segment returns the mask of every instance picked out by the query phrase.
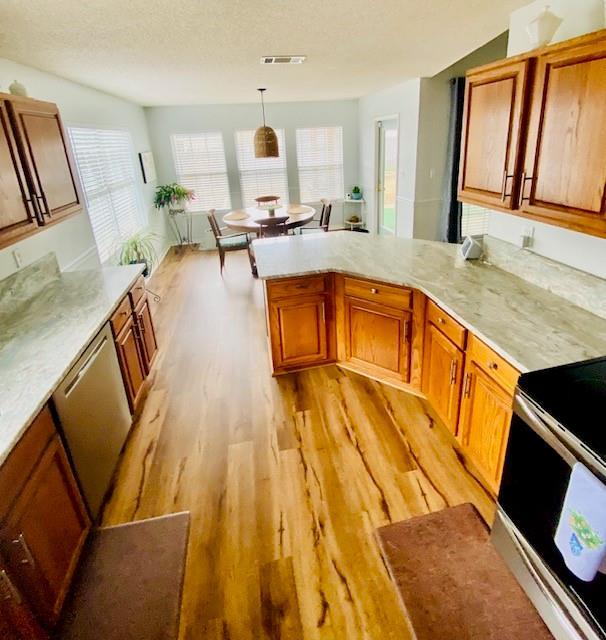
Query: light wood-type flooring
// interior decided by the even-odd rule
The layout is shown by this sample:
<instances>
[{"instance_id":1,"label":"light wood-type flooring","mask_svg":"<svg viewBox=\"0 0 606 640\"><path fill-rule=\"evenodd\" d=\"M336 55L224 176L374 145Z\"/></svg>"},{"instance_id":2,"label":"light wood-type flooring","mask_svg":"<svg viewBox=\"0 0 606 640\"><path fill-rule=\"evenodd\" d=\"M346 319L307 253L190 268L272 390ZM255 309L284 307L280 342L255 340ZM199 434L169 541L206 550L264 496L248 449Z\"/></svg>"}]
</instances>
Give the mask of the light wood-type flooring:
<instances>
[{"instance_id":1,"label":"light wood-type flooring","mask_svg":"<svg viewBox=\"0 0 606 640\"><path fill-rule=\"evenodd\" d=\"M463 466L447 433L422 399L331 366L272 379L268 356L262 283L251 277L246 253L229 253L222 279L217 253L191 250L168 255L149 285L163 297L153 308L161 351L156 364L146 404L128 442L103 519L104 524L114 524L185 510L191 511L191 527L181 621L181 639L223 638L392 639L404 640L413 637L373 535L376 527L471 500L489 521L495 508L489 498Z\"/></svg>"}]
</instances>

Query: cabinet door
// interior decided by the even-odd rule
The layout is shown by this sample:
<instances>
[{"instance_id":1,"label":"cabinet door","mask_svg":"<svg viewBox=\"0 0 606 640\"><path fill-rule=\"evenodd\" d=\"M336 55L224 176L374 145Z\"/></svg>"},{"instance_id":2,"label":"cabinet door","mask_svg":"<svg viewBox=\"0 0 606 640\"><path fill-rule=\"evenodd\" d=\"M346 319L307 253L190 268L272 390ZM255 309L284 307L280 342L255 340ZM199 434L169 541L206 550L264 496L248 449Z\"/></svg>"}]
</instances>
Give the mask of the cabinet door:
<instances>
[{"instance_id":1,"label":"cabinet door","mask_svg":"<svg viewBox=\"0 0 606 640\"><path fill-rule=\"evenodd\" d=\"M13 507L0 533L3 554L14 581L36 615L46 625L51 628L57 619L90 526L90 521L65 453L59 440L56 436L46 450Z\"/></svg>"},{"instance_id":2,"label":"cabinet door","mask_svg":"<svg viewBox=\"0 0 606 640\"><path fill-rule=\"evenodd\" d=\"M4 640L48 640L48 635L40 626L20 591L17 587L4 562L0 560L0 637Z\"/></svg>"},{"instance_id":3,"label":"cabinet door","mask_svg":"<svg viewBox=\"0 0 606 640\"><path fill-rule=\"evenodd\" d=\"M9 107L20 144L22 156L26 159L30 186L37 200L38 206L43 215L43 221L47 222L54 218L59 218L81 210L82 204L77 184L76 172L71 157L71 152L62 125L58 109L55 104L23 99L16 99L6 103Z\"/></svg>"},{"instance_id":4,"label":"cabinet door","mask_svg":"<svg viewBox=\"0 0 606 640\"><path fill-rule=\"evenodd\" d=\"M131 315L115 340L117 352L129 404L132 412L136 409L144 387L145 377L145 369L138 342L134 320Z\"/></svg>"},{"instance_id":5,"label":"cabinet door","mask_svg":"<svg viewBox=\"0 0 606 640\"><path fill-rule=\"evenodd\" d=\"M147 297L144 297L138 305L135 313L140 343L140 351L143 358L143 363L145 368L145 372L149 373L158 348L156 338L155 331Z\"/></svg>"},{"instance_id":6,"label":"cabinet door","mask_svg":"<svg viewBox=\"0 0 606 640\"><path fill-rule=\"evenodd\" d=\"M464 353L432 324L428 322L426 330L426 336L423 372L423 390L435 411L454 434L456 434L460 400L460 394L463 375L463 370Z\"/></svg>"},{"instance_id":7,"label":"cabinet door","mask_svg":"<svg viewBox=\"0 0 606 640\"><path fill-rule=\"evenodd\" d=\"M522 61L472 73L467 77L463 121L459 178L459 199L467 201L510 209L515 208L524 129L525 107L525 97L527 92L529 61Z\"/></svg>"},{"instance_id":8,"label":"cabinet door","mask_svg":"<svg viewBox=\"0 0 606 640\"><path fill-rule=\"evenodd\" d=\"M466 369L459 427L459 438L464 448L482 474L490 489L497 493L499 485L512 412L512 397L473 362L469 362Z\"/></svg>"},{"instance_id":9,"label":"cabinet door","mask_svg":"<svg viewBox=\"0 0 606 640\"><path fill-rule=\"evenodd\" d=\"M606 83L606 42L601 42L539 56L534 85L521 206L522 210L543 220L573 229L606 237L606 100L604 94Z\"/></svg>"},{"instance_id":10,"label":"cabinet door","mask_svg":"<svg viewBox=\"0 0 606 640\"><path fill-rule=\"evenodd\" d=\"M7 244L38 229L38 220L35 205L28 191L27 184L13 135L7 110L6 103L0 101L0 246Z\"/></svg>"},{"instance_id":11,"label":"cabinet door","mask_svg":"<svg viewBox=\"0 0 606 640\"><path fill-rule=\"evenodd\" d=\"M345 297L345 320L346 360L359 366L373 375L384 376L405 382L409 381L412 312L401 309L397 309L355 298Z\"/></svg>"},{"instance_id":12,"label":"cabinet door","mask_svg":"<svg viewBox=\"0 0 606 640\"><path fill-rule=\"evenodd\" d=\"M330 310L327 296L323 294L317 295L298 296L270 301L269 316L272 351L274 368L296 367L327 362L330 355L329 344L328 325Z\"/></svg>"}]
</instances>

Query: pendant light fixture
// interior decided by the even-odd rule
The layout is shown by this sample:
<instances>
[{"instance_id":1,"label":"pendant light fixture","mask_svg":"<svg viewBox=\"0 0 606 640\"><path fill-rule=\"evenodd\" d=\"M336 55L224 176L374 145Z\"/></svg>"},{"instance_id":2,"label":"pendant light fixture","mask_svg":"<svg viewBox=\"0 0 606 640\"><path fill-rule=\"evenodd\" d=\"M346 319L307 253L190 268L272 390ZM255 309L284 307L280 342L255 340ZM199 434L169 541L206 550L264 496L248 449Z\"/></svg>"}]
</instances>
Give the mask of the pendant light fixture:
<instances>
[{"instance_id":1,"label":"pendant light fixture","mask_svg":"<svg viewBox=\"0 0 606 640\"><path fill-rule=\"evenodd\" d=\"M265 119L264 100L263 95L266 90L265 88L259 88L258 90L261 95L261 100L263 119L263 125L256 130L254 136L255 157L260 158L279 157L279 149L277 136L274 130L270 127L266 126Z\"/></svg>"}]
</instances>

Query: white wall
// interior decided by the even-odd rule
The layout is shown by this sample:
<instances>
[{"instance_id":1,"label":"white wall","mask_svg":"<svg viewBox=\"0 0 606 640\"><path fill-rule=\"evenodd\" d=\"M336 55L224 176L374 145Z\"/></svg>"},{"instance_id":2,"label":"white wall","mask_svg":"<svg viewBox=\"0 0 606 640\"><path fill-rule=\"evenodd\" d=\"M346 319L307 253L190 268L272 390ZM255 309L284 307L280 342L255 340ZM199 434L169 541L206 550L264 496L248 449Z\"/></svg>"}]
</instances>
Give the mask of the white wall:
<instances>
[{"instance_id":1,"label":"white wall","mask_svg":"<svg viewBox=\"0 0 606 640\"><path fill-rule=\"evenodd\" d=\"M136 153L151 148L144 111L141 107L118 98L44 72L0 58L0 76L2 83L0 90L7 92L9 85L15 78L25 85L31 97L54 102L58 105L65 126L77 125L128 130L131 134L134 148L133 160L136 164L137 177L141 176ZM87 213L83 212L8 247L0 251L0 279L17 270L12 253L17 248L25 264L29 264L50 251L55 251L61 268L85 268L98 265L98 257L95 243ZM149 217L152 230L162 236L166 236L164 216L150 212ZM144 185L141 178L141 192L146 209L150 210L155 185ZM158 246L160 253L165 249L163 241Z\"/></svg>"},{"instance_id":2,"label":"white wall","mask_svg":"<svg viewBox=\"0 0 606 640\"><path fill-rule=\"evenodd\" d=\"M376 120L397 115L399 122L399 148L396 211L396 235L403 237L413 237L417 145L421 80L418 77L359 99L359 106L360 180L366 202L366 227L376 233L377 225L375 206L376 144Z\"/></svg>"},{"instance_id":3,"label":"white wall","mask_svg":"<svg viewBox=\"0 0 606 640\"><path fill-rule=\"evenodd\" d=\"M526 227L532 227L534 231L534 242L531 250L536 253L593 274L606 278L606 240L500 212L490 212L489 217L488 234L517 244ZM602 0L551 0L549 4L552 11L564 19L552 41L560 41L600 29L605 26L604 17L605 8ZM531 49L525 26L545 7L544 0L539 0L511 13L508 51L508 55L517 54Z\"/></svg>"},{"instance_id":4,"label":"white wall","mask_svg":"<svg viewBox=\"0 0 606 640\"><path fill-rule=\"evenodd\" d=\"M237 130L256 129L261 123L261 112L259 103L231 105L207 105L145 108L160 183L176 181L170 138L173 133L191 133L212 130L222 132L233 208L242 207L235 147L235 134ZM293 103L266 103L266 120L271 127L285 129L286 151L290 197L291 202L299 202L299 190L296 159L296 128L319 126L343 126L344 164L344 186L347 193L358 180L358 145L357 128L358 100ZM194 240L199 241L206 247L214 246L206 219L197 216L194 220ZM333 209L333 218L338 222L341 211L336 205Z\"/></svg>"}]
</instances>

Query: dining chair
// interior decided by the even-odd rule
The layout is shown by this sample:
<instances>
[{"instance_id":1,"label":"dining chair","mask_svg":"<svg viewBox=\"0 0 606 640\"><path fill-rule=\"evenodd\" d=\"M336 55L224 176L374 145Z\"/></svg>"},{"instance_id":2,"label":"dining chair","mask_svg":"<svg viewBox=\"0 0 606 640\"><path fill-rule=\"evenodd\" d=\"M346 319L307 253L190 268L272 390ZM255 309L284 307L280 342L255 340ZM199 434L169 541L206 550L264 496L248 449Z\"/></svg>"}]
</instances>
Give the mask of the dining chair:
<instances>
[{"instance_id":1,"label":"dining chair","mask_svg":"<svg viewBox=\"0 0 606 640\"><path fill-rule=\"evenodd\" d=\"M220 227L215 216L215 210L211 209L208 213L208 217L212 232L215 238L216 246L219 253L220 263L220 270L222 274L225 262L225 256L226 252L245 250L247 251L253 275L256 275L256 268L254 258L251 249L250 236L245 232L229 234L223 233L228 227Z\"/></svg>"},{"instance_id":2,"label":"dining chair","mask_svg":"<svg viewBox=\"0 0 606 640\"><path fill-rule=\"evenodd\" d=\"M331 203L323 199L320 218L317 224L313 224L313 222L300 228L300 233L311 231L313 232L317 232L321 231L326 232L329 230L330 219L332 210L332 203Z\"/></svg>"},{"instance_id":3,"label":"dining chair","mask_svg":"<svg viewBox=\"0 0 606 640\"><path fill-rule=\"evenodd\" d=\"M285 222L288 220L288 216L272 216L264 219L257 219L256 221L259 226L259 238L282 236L288 234L288 229Z\"/></svg>"}]
</instances>

